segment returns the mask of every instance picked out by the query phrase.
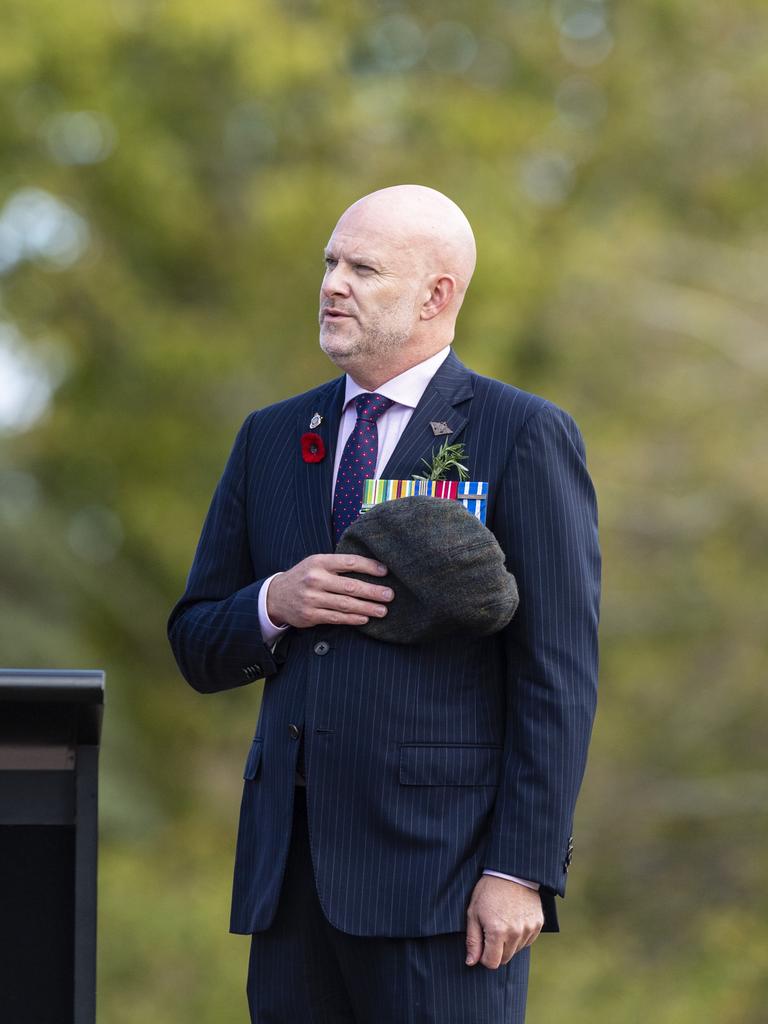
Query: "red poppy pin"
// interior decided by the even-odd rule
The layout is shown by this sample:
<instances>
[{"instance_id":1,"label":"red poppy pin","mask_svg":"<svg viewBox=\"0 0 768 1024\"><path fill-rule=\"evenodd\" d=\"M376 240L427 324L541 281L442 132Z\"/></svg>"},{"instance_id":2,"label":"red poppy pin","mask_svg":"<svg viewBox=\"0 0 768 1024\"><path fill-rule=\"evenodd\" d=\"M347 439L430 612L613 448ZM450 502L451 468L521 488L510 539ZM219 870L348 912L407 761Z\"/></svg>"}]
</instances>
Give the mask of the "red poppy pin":
<instances>
[{"instance_id":1,"label":"red poppy pin","mask_svg":"<svg viewBox=\"0 0 768 1024\"><path fill-rule=\"evenodd\" d=\"M306 432L301 437L301 450L304 463L317 463L323 460L326 454L325 447L323 440L319 434L312 432Z\"/></svg>"}]
</instances>

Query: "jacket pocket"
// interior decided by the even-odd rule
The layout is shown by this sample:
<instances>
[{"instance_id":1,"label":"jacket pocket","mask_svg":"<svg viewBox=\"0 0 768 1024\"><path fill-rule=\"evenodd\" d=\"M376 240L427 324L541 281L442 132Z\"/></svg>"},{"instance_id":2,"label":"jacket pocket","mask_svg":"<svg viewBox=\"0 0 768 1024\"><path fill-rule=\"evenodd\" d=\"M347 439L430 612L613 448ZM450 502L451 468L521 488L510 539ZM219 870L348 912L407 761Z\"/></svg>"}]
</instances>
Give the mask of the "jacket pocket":
<instances>
[{"instance_id":1,"label":"jacket pocket","mask_svg":"<svg viewBox=\"0 0 768 1024\"><path fill-rule=\"evenodd\" d=\"M253 780L257 777L261 762L263 742L263 738L259 737L255 737L252 742L246 761L243 776L244 780Z\"/></svg>"},{"instance_id":2,"label":"jacket pocket","mask_svg":"<svg viewBox=\"0 0 768 1024\"><path fill-rule=\"evenodd\" d=\"M402 785L447 786L497 786L503 754L503 747L495 745L406 743L401 745L400 754L399 780Z\"/></svg>"}]
</instances>

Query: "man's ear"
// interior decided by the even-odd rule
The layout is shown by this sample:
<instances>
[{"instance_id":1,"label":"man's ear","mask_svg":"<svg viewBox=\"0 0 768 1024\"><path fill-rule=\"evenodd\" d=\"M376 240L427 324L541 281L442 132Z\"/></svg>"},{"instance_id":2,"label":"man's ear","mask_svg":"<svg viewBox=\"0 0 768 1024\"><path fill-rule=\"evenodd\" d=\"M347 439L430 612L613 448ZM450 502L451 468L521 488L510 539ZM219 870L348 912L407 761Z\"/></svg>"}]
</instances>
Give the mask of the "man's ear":
<instances>
[{"instance_id":1,"label":"man's ear","mask_svg":"<svg viewBox=\"0 0 768 1024\"><path fill-rule=\"evenodd\" d=\"M439 314L451 301L456 293L457 283L455 278L448 274L433 277L430 281L427 296L421 308L420 320L430 320Z\"/></svg>"}]
</instances>

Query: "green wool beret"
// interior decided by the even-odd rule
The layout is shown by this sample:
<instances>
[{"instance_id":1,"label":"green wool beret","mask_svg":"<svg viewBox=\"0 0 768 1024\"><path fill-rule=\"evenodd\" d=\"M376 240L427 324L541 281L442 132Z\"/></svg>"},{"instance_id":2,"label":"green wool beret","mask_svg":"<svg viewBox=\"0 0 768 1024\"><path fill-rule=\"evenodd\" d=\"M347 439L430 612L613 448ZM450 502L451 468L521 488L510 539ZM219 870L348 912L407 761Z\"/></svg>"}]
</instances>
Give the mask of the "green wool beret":
<instances>
[{"instance_id":1,"label":"green wool beret","mask_svg":"<svg viewBox=\"0 0 768 1024\"><path fill-rule=\"evenodd\" d=\"M371 583L390 586L395 595L382 619L372 618L359 629L375 639L397 643L418 643L448 635L472 637L491 635L509 623L519 602L515 577L506 570L504 554L493 534L457 500L414 496L386 501L368 510L345 530L337 546L336 553L361 555L382 562L390 570L385 578L356 573L346 574Z\"/></svg>"}]
</instances>

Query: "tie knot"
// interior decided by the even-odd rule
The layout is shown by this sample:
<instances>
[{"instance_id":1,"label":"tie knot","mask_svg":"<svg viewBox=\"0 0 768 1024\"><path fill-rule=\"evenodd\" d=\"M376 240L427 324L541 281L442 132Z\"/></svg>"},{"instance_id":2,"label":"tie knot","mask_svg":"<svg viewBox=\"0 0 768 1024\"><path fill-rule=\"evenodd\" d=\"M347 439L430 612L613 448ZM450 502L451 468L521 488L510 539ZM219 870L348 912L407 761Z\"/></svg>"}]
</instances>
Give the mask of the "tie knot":
<instances>
[{"instance_id":1,"label":"tie knot","mask_svg":"<svg viewBox=\"0 0 768 1024\"><path fill-rule=\"evenodd\" d=\"M358 420L367 420L375 423L379 416L393 404L393 401L377 393L368 393L358 395L355 400L357 415Z\"/></svg>"}]
</instances>

